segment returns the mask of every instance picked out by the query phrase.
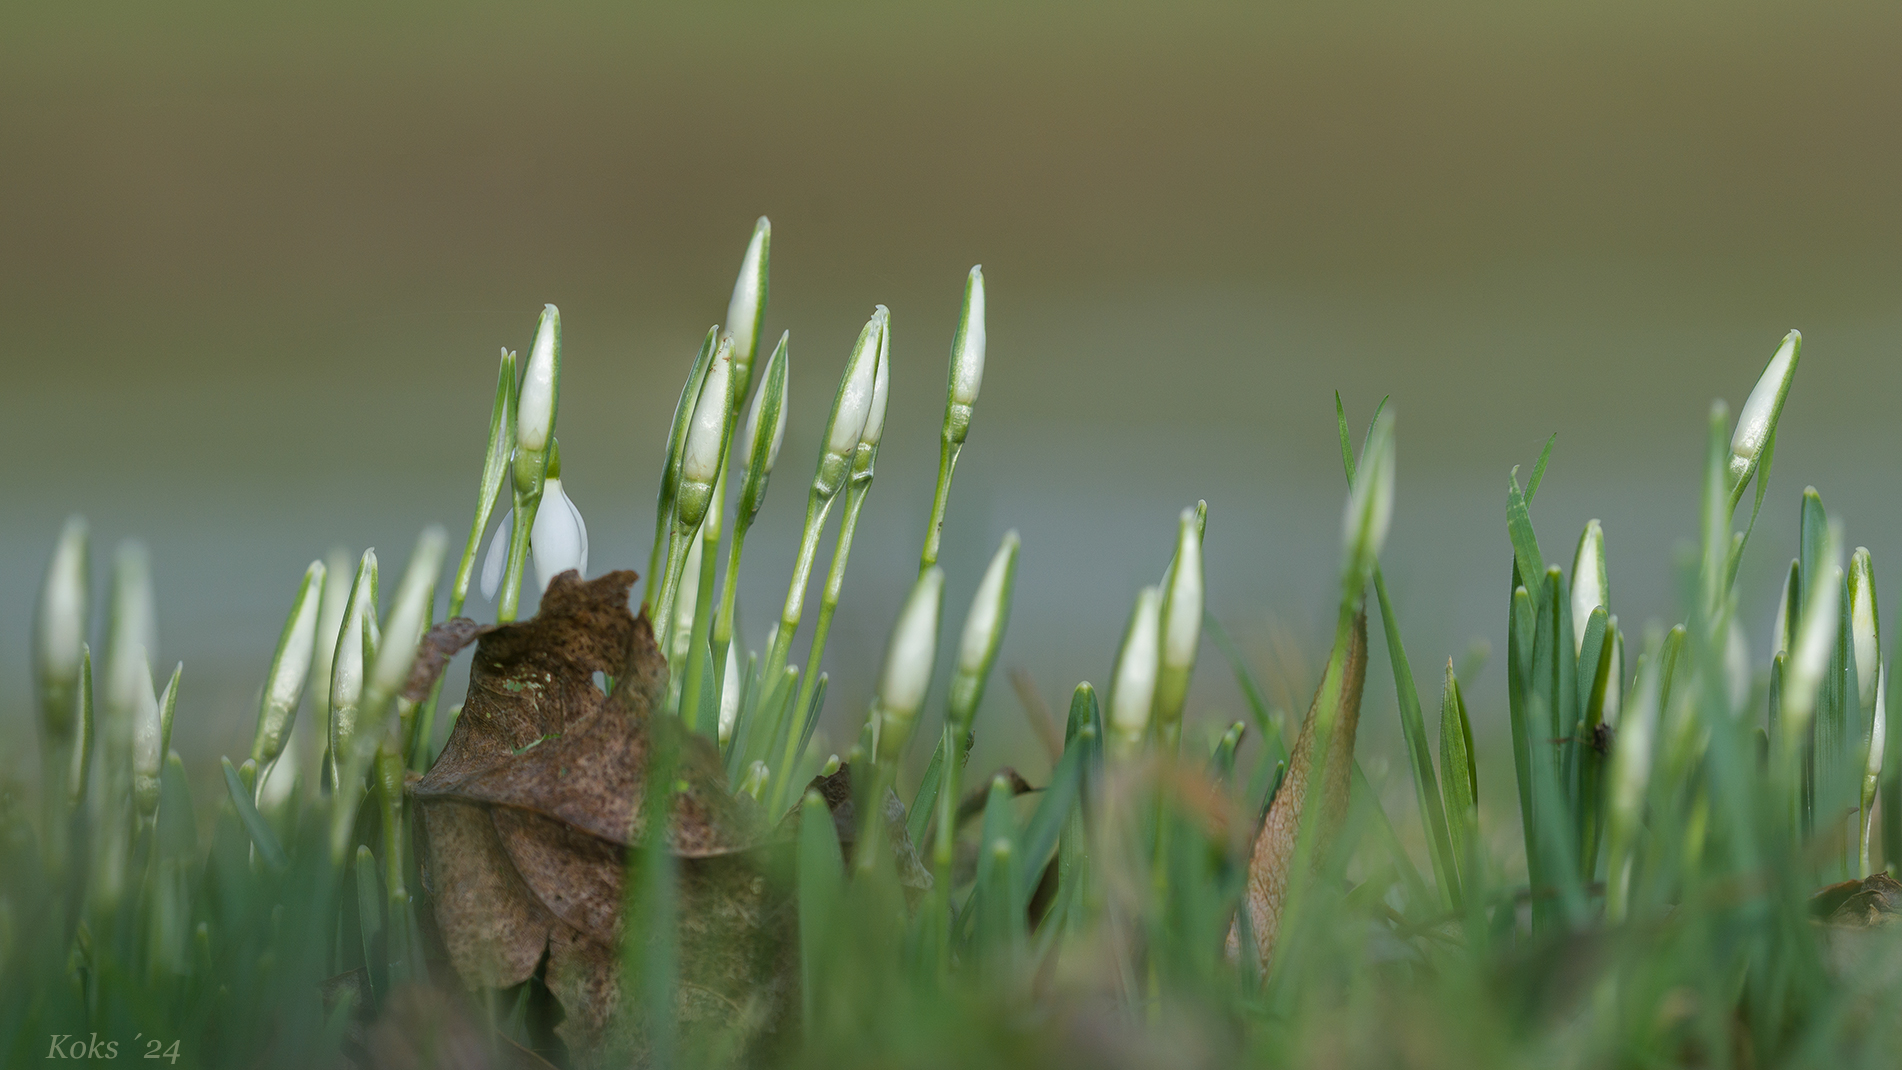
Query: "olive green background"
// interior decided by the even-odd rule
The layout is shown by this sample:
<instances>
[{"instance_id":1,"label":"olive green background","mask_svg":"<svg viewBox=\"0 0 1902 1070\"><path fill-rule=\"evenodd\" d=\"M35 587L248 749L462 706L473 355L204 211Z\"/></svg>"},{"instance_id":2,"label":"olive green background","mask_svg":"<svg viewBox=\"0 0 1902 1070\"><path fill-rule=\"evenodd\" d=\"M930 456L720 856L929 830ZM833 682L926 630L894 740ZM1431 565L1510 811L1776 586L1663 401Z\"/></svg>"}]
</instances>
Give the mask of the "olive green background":
<instances>
[{"instance_id":1,"label":"olive green background","mask_svg":"<svg viewBox=\"0 0 1902 1070\"><path fill-rule=\"evenodd\" d=\"M1628 629L1674 615L1672 544L1693 531L1704 413L1714 396L1738 404L1787 328L1807 341L1746 586L1753 653L1768 656L1769 610L1803 484L1817 485L1894 600L1902 221L1902 9L1892 4L1650 3L965 4L415 5L16 4L0 12L0 739L0 772L31 776L26 630L44 560L64 515L89 516L100 570L120 537L146 539L156 570L163 664L187 662L177 739L193 766L246 749L253 697L303 564L334 546L376 546L393 574L426 522L466 531L499 345L525 349L543 301L561 306L566 347L560 434L569 489L591 524L593 569L644 566L665 425L698 338L721 314L752 219L774 220L771 332L792 329L792 426L741 587L753 644L778 608L824 409L852 338L876 302L894 313L892 415L830 653L832 739L855 724L917 555L935 462L943 376L964 270L981 261L990 285L990 362L946 530L947 651L985 558L1011 526L1025 542L1004 666L1027 669L1052 705L1080 678L1103 682L1133 594L1165 566L1179 508L1207 498L1209 604L1248 647L1277 701L1303 707L1331 612L1342 487L1331 405L1338 388L1358 429L1387 393L1398 415L1400 489L1386 568L1430 709L1444 660L1482 637L1503 648L1505 476L1556 430L1560 443L1534 511L1548 558L1566 563L1585 520L1605 520L1615 609ZM983 711L987 747L1036 767L1017 702L999 676ZM1239 692L1207 646L1193 699L1197 716L1241 716ZM1391 685L1376 651L1366 753L1398 753ZM1496 661L1468 689L1485 730L1503 691Z\"/></svg>"}]
</instances>

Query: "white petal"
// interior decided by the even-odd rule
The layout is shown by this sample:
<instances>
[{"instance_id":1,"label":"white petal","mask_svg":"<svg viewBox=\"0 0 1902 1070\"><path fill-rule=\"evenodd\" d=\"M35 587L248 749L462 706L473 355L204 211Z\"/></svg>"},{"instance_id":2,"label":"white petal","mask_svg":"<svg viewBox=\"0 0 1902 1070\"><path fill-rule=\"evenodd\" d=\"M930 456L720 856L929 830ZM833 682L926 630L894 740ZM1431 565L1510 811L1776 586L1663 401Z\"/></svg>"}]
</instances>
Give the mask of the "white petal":
<instances>
[{"instance_id":1,"label":"white petal","mask_svg":"<svg viewBox=\"0 0 1902 1070\"><path fill-rule=\"evenodd\" d=\"M559 479L548 479L545 484L543 499L531 530L530 541L539 588L544 591L554 577L566 571L585 567L585 530L580 523L579 514L564 493Z\"/></svg>"},{"instance_id":2,"label":"white petal","mask_svg":"<svg viewBox=\"0 0 1902 1070\"><path fill-rule=\"evenodd\" d=\"M508 546L512 530L512 512L505 512L491 540L483 565L480 580L480 589L484 600L493 601L501 581L506 562Z\"/></svg>"}]
</instances>

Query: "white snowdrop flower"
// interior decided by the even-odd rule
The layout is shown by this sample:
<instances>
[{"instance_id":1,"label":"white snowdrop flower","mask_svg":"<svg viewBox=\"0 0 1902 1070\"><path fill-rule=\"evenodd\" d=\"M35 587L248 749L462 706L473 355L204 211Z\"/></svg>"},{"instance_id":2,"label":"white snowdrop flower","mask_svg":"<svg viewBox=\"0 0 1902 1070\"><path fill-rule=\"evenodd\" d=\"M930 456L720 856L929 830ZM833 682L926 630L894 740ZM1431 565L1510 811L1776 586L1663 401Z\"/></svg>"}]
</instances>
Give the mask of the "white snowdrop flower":
<instances>
[{"instance_id":1,"label":"white snowdrop flower","mask_svg":"<svg viewBox=\"0 0 1902 1070\"><path fill-rule=\"evenodd\" d=\"M1787 334L1780 347L1766 367L1742 408L1733 435L1728 468L1731 486L1738 486L1754 472L1766 443L1773 432L1800 358L1801 333L1793 330Z\"/></svg>"},{"instance_id":2,"label":"white snowdrop flower","mask_svg":"<svg viewBox=\"0 0 1902 1070\"><path fill-rule=\"evenodd\" d=\"M540 590L545 590L555 576L571 569L586 577L589 549L587 530L582 514L565 492L561 479L557 477L546 480L542 500L531 529L530 546ZM488 571L485 566L485 586Z\"/></svg>"}]
</instances>

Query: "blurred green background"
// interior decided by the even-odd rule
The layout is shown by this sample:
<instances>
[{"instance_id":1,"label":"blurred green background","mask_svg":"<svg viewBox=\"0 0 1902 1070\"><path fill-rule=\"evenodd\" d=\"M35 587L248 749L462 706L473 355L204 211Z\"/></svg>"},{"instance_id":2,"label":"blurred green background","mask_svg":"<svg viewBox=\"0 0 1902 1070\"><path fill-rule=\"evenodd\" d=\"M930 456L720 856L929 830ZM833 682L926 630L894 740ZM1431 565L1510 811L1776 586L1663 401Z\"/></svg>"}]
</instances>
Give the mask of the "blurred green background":
<instances>
[{"instance_id":1,"label":"blurred green background","mask_svg":"<svg viewBox=\"0 0 1902 1070\"><path fill-rule=\"evenodd\" d=\"M147 540L156 572L163 664L187 663L176 740L193 767L247 747L254 694L304 563L333 547L375 545L393 574L424 523L466 531L499 346L526 349L543 301L563 310L565 482L590 522L593 570L644 566L666 423L699 336L719 318L754 217L774 220L771 332L792 329L794 411L776 486L750 545L741 597L755 646L782 597L819 428L850 342L875 302L894 311L892 416L830 652L832 738L857 720L923 535L948 350L965 269L982 262L990 288L989 369L947 523L948 647L984 561L1008 527L1025 538L1017 601L1001 667L1026 669L1054 705L1079 678L1103 682L1134 591L1162 572L1179 507L1207 498L1210 599L1284 704L1304 709L1329 617L1342 493L1331 392L1341 390L1356 428L1387 393L1398 414L1400 489L1386 570L1429 705L1444 658L1482 637L1503 651L1505 475L1557 431L1559 446L1534 512L1555 561L1594 515L1609 533L1613 609L1635 636L1647 618L1676 618L1671 547L1692 532L1703 413L1713 396L1738 404L1788 327L1807 341L1745 590L1759 660L1802 486L1813 482L1888 583L1902 546L1894 457L1902 290L1902 6L1748 3L1137 4L229 5L13 3L0 8L0 502L0 773L32 774L26 632L46 554L67 513L91 518L99 570L122 536ZM983 714L985 756L1037 760L1011 689L996 679ZM1375 653L1363 753L1400 753L1384 657ZM1206 646L1191 710L1241 717L1240 693ZM1497 661L1467 688L1483 731L1501 711Z\"/></svg>"}]
</instances>

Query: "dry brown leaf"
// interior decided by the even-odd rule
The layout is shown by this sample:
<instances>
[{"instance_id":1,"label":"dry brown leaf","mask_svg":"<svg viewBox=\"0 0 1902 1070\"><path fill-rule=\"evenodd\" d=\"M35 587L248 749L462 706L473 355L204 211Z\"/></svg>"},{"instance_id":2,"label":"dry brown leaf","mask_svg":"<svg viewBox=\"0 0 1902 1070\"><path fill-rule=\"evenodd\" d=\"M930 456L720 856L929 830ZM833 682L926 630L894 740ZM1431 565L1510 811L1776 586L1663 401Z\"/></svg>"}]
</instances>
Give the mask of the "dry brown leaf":
<instances>
[{"instance_id":1,"label":"dry brown leaf","mask_svg":"<svg viewBox=\"0 0 1902 1070\"><path fill-rule=\"evenodd\" d=\"M1290 887L1297 835L1312 776L1315 724L1321 695L1318 689L1293 748L1286 775L1254 841L1243 904L1263 967L1271 960ZM1326 768L1320 771L1318 798L1321 805L1314 858L1319 859L1345 819L1350 799L1354 746L1366 666L1366 623L1364 611L1355 616L1346 655L1340 697L1334 723L1335 737L1328 750ZM1231 957L1239 956L1240 934L1238 925L1231 928L1228 944Z\"/></svg>"},{"instance_id":2,"label":"dry brown leaf","mask_svg":"<svg viewBox=\"0 0 1902 1070\"><path fill-rule=\"evenodd\" d=\"M565 1011L559 1035L584 1067L610 1051L640 1052L639 1024L619 1020L618 954L627 850L646 841L656 822L643 808L645 770L656 745L670 747L676 756L670 809L659 828L679 866L679 1012L683 1026L714 1019L764 1030L784 1008L790 898L768 884L767 826L750 799L730 794L715 745L656 712L667 689L667 669L645 616L637 620L626 608L634 574L623 570L584 583L572 572L554 578L531 621L487 628L459 619L437 626L427 637L405 694L423 697L450 657L473 640L477 645L464 709L437 763L411 788L421 828L420 851L434 918L455 972L472 988L505 988L525 981L547 956L544 980ZM593 683L597 671L617 680L611 697Z\"/></svg>"}]
</instances>

